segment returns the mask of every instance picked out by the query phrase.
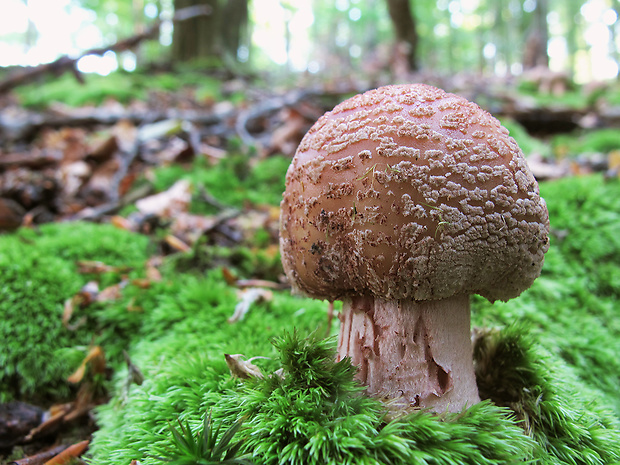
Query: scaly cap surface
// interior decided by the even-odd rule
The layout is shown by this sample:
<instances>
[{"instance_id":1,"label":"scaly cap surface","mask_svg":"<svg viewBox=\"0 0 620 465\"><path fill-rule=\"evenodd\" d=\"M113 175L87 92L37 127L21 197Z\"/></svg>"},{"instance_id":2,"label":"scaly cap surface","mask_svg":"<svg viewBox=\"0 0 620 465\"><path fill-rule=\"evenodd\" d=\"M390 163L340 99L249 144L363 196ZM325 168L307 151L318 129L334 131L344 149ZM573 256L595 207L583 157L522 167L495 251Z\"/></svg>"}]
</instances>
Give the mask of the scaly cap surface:
<instances>
[{"instance_id":1,"label":"scaly cap surface","mask_svg":"<svg viewBox=\"0 0 620 465\"><path fill-rule=\"evenodd\" d=\"M373 295L388 299L428 300L446 298L459 293L477 293L492 301L512 299L529 287L540 273L548 243L549 220L546 204L539 194L538 186L516 142L494 117L466 99L425 84L382 87L348 99L320 118L304 137L287 172L286 188L281 205L281 251L285 273L295 289L311 296L333 300L349 295Z\"/></svg>"}]
</instances>

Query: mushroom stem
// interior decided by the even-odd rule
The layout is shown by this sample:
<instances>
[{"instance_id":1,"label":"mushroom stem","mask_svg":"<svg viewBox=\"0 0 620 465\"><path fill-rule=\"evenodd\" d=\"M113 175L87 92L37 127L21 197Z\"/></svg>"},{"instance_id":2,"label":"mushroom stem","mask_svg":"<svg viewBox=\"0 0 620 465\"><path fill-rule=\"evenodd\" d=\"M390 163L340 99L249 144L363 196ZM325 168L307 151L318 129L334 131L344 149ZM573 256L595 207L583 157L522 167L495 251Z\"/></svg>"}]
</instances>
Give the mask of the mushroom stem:
<instances>
[{"instance_id":1,"label":"mushroom stem","mask_svg":"<svg viewBox=\"0 0 620 465\"><path fill-rule=\"evenodd\" d=\"M465 406L470 406L480 401L473 364L473 350L471 341L469 296L465 294L441 300L431 301L387 300L370 296L346 298L340 315L341 327L338 345L338 360L350 356L352 364L359 367L358 378L367 388L369 395L395 400L412 407L429 408L437 412L448 411L459 411Z\"/></svg>"}]
</instances>

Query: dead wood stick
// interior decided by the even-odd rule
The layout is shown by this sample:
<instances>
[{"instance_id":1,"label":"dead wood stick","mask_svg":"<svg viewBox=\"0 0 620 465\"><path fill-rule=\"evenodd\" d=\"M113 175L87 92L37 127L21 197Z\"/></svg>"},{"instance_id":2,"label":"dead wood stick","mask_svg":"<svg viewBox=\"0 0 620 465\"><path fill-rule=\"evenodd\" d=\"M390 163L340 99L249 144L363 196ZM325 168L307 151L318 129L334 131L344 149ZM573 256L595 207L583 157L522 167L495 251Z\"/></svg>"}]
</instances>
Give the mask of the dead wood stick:
<instances>
[{"instance_id":1,"label":"dead wood stick","mask_svg":"<svg viewBox=\"0 0 620 465\"><path fill-rule=\"evenodd\" d=\"M108 46L91 49L84 52L77 58L71 58L67 56L61 57L53 62L44 64L34 67L25 68L17 72L0 82L0 94L4 93L16 87L30 82L46 74L54 74L58 76L67 71L71 70L79 82L83 83L83 79L80 73L77 69L77 62L86 55L102 55L109 51L118 52L128 50L134 48L143 41L155 38L159 35L159 30L163 20L158 20L143 32L117 42ZM181 9L176 12L172 19L173 22L178 22L199 16L209 15L212 9L207 5L200 5Z\"/></svg>"},{"instance_id":2,"label":"dead wood stick","mask_svg":"<svg viewBox=\"0 0 620 465\"><path fill-rule=\"evenodd\" d=\"M48 450L40 453L17 460L9 463L9 465L41 465L45 463L63 451L68 448L68 445L59 445Z\"/></svg>"},{"instance_id":3,"label":"dead wood stick","mask_svg":"<svg viewBox=\"0 0 620 465\"><path fill-rule=\"evenodd\" d=\"M46 462L45 461L45 465L64 465L71 462L79 457L85 452L89 445L90 441L89 440L85 440L78 443L72 445L65 449L61 452Z\"/></svg>"}]
</instances>

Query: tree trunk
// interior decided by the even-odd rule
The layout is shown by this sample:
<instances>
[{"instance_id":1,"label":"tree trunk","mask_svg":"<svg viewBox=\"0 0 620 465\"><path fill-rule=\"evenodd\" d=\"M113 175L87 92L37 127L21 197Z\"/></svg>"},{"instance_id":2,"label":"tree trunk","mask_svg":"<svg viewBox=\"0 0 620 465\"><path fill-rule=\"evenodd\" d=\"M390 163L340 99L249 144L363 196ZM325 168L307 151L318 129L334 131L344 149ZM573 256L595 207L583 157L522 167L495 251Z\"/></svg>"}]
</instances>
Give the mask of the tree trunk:
<instances>
[{"instance_id":1,"label":"tree trunk","mask_svg":"<svg viewBox=\"0 0 620 465\"><path fill-rule=\"evenodd\" d=\"M418 69L417 54L418 37L415 17L413 16L409 0L387 0L388 9L394 28L397 41L397 49L404 47L408 66L410 71L414 71Z\"/></svg>"},{"instance_id":2,"label":"tree trunk","mask_svg":"<svg viewBox=\"0 0 620 465\"><path fill-rule=\"evenodd\" d=\"M248 19L248 0L174 0L175 11L186 7L207 5L211 10L211 14L207 16L201 16L187 20L175 27L174 31L172 48L174 61L188 61L193 59L214 57L220 59L231 59L237 61L237 52L240 46L246 40Z\"/></svg>"},{"instance_id":3,"label":"tree trunk","mask_svg":"<svg viewBox=\"0 0 620 465\"><path fill-rule=\"evenodd\" d=\"M548 10L548 0L537 0L534 12L534 20L532 24L532 28L525 44L525 50L523 58L523 69L525 70L537 67L549 67L549 58L547 48L549 35L548 34L547 18Z\"/></svg>"}]
</instances>

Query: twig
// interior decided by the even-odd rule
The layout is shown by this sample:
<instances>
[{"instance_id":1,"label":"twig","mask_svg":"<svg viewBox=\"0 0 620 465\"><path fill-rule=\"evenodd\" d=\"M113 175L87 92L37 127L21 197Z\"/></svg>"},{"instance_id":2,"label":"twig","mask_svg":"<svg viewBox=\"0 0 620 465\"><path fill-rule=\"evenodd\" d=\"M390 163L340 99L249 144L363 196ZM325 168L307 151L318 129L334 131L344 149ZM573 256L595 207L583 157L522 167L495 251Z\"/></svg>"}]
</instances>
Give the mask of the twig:
<instances>
[{"instance_id":1,"label":"twig","mask_svg":"<svg viewBox=\"0 0 620 465\"><path fill-rule=\"evenodd\" d=\"M41 465L45 463L69 447L66 445L59 445L48 450L37 454L14 461L9 463L9 465Z\"/></svg>"},{"instance_id":2,"label":"twig","mask_svg":"<svg viewBox=\"0 0 620 465\"><path fill-rule=\"evenodd\" d=\"M282 283L272 281L257 279L241 279L235 281L235 285L240 288L255 287L259 287L268 288L276 290L282 290L289 289L290 285Z\"/></svg>"},{"instance_id":3,"label":"twig","mask_svg":"<svg viewBox=\"0 0 620 465\"><path fill-rule=\"evenodd\" d=\"M70 446L46 462L45 461L45 465L63 465L68 463L82 455L85 452L89 445L89 441L85 440Z\"/></svg>"}]
</instances>

